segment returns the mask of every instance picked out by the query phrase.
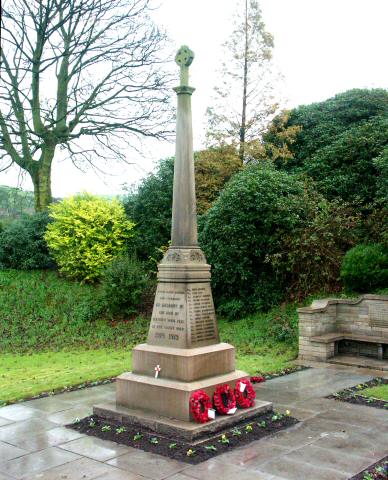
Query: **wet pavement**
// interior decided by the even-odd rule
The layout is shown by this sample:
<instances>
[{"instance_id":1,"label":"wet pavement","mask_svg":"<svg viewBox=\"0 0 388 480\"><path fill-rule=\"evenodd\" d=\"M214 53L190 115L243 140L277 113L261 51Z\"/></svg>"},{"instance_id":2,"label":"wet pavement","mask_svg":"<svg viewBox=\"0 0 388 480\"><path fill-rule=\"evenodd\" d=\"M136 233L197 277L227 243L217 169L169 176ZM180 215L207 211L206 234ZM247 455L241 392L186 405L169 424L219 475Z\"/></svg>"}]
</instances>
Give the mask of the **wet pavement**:
<instances>
[{"instance_id":1,"label":"wet pavement","mask_svg":"<svg viewBox=\"0 0 388 480\"><path fill-rule=\"evenodd\" d=\"M21 403L0 408L0 480L146 480L208 480L212 479L237 480L345 480L388 454L388 411L340 402L324 397L339 390L369 380L375 376L388 376L387 372L320 364L313 368L268 381L256 387L258 399L273 401L275 409L282 411L288 410L302 422L289 429L214 458L198 465L192 466L147 452L86 436L62 426L90 414L94 404L108 402L114 400L114 384L100 386Z\"/></svg>"}]
</instances>

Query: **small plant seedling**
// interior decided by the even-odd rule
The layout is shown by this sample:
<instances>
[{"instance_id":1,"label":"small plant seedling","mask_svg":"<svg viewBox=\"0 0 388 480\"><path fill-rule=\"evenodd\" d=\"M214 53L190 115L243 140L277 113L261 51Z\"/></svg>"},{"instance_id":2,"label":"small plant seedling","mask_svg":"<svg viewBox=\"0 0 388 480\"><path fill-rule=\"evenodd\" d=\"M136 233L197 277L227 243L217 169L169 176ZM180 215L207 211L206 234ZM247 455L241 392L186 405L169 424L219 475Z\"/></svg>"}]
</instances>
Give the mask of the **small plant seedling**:
<instances>
[{"instance_id":1,"label":"small plant seedling","mask_svg":"<svg viewBox=\"0 0 388 480\"><path fill-rule=\"evenodd\" d=\"M190 448L186 453L187 456L190 457L194 456L196 452L196 451Z\"/></svg>"},{"instance_id":2,"label":"small plant seedling","mask_svg":"<svg viewBox=\"0 0 388 480\"><path fill-rule=\"evenodd\" d=\"M371 473L368 472L364 474L363 480L373 480L374 477L373 477Z\"/></svg>"},{"instance_id":3,"label":"small plant seedling","mask_svg":"<svg viewBox=\"0 0 388 480\"><path fill-rule=\"evenodd\" d=\"M149 442L152 444L158 444L159 442L157 438L155 437L153 437L149 439Z\"/></svg>"},{"instance_id":4,"label":"small plant seedling","mask_svg":"<svg viewBox=\"0 0 388 480\"><path fill-rule=\"evenodd\" d=\"M359 390L363 389L364 387L364 385L362 384L358 384L356 388Z\"/></svg>"},{"instance_id":5,"label":"small plant seedling","mask_svg":"<svg viewBox=\"0 0 388 480\"><path fill-rule=\"evenodd\" d=\"M217 450L217 448L213 445L209 445L204 447L207 451L216 452Z\"/></svg>"},{"instance_id":6,"label":"small plant seedling","mask_svg":"<svg viewBox=\"0 0 388 480\"><path fill-rule=\"evenodd\" d=\"M170 443L169 445L169 449L175 449L177 447L177 443Z\"/></svg>"},{"instance_id":7,"label":"small plant seedling","mask_svg":"<svg viewBox=\"0 0 388 480\"><path fill-rule=\"evenodd\" d=\"M257 424L257 425L262 428L265 428L267 424L266 423L264 420L260 422Z\"/></svg>"},{"instance_id":8,"label":"small plant seedling","mask_svg":"<svg viewBox=\"0 0 388 480\"><path fill-rule=\"evenodd\" d=\"M101 430L103 431L101 432L106 432L111 431L111 426L109 425L104 425Z\"/></svg>"},{"instance_id":9,"label":"small plant seedling","mask_svg":"<svg viewBox=\"0 0 388 480\"><path fill-rule=\"evenodd\" d=\"M246 433L250 433L254 430L253 429L252 425L247 425L245 428Z\"/></svg>"},{"instance_id":10,"label":"small plant seedling","mask_svg":"<svg viewBox=\"0 0 388 480\"><path fill-rule=\"evenodd\" d=\"M126 428L122 426L117 428L116 429L116 434L120 434L126 432Z\"/></svg>"},{"instance_id":11,"label":"small plant seedling","mask_svg":"<svg viewBox=\"0 0 388 480\"><path fill-rule=\"evenodd\" d=\"M94 428L96 425L96 423L92 418L89 423L89 427Z\"/></svg>"},{"instance_id":12,"label":"small plant seedling","mask_svg":"<svg viewBox=\"0 0 388 480\"><path fill-rule=\"evenodd\" d=\"M75 418L73 423L78 424L76 423L80 423L80 419L78 417L76 418Z\"/></svg>"},{"instance_id":13,"label":"small plant seedling","mask_svg":"<svg viewBox=\"0 0 388 480\"><path fill-rule=\"evenodd\" d=\"M290 416L291 413L290 410L287 409L285 413L287 415L285 416Z\"/></svg>"},{"instance_id":14,"label":"small plant seedling","mask_svg":"<svg viewBox=\"0 0 388 480\"><path fill-rule=\"evenodd\" d=\"M138 432L134 435L133 440L136 441L140 440L143 436L140 432Z\"/></svg>"},{"instance_id":15,"label":"small plant seedling","mask_svg":"<svg viewBox=\"0 0 388 480\"><path fill-rule=\"evenodd\" d=\"M242 434L241 430L240 430L236 427L232 429L232 432L233 436L241 436Z\"/></svg>"},{"instance_id":16,"label":"small plant seedling","mask_svg":"<svg viewBox=\"0 0 388 480\"><path fill-rule=\"evenodd\" d=\"M225 444L229 444L230 442L226 435L224 433L221 437L221 439L219 441L220 443Z\"/></svg>"},{"instance_id":17,"label":"small plant seedling","mask_svg":"<svg viewBox=\"0 0 388 480\"><path fill-rule=\"evenodd\" d=\"M277 412L275 412L275 413L272 417L272 421L276 421L280 420L283 416L281 413Z\"/></svg>"}]
</instances>

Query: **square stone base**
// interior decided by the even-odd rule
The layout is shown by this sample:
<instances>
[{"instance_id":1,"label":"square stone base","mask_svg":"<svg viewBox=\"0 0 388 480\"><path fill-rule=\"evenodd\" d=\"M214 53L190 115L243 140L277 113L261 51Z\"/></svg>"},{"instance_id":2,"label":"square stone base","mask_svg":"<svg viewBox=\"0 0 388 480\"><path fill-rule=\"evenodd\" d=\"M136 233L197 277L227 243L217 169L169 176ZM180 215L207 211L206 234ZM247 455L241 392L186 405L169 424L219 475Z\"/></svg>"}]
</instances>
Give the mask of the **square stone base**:
<instances>
[{"instance_id":1,"label":"square stone base","mask_svg":"<svg viewBox=\"0 0 388 480\"><path fill-rule=\"evenodd\" d=\"M224 430L232 428L233 426L245 421L248 422L253 418L259 415L272 411L272 402L256 400L254 406L248 409L239 409L232 415L217 416L216 419L203 424L182 421L165 417L135 409L129 409L113 402L94 406L93 413L101 417L129 426L137 426L140 428L148 428L160 434L179 440L183 440L195 444L195 441L201 441L205 438L211 437Z\"/></svg>"},{"instance_id":2,"label":"square stone base","mask_svg":"<svg viewBox=\"0 0 388 480\"><path fill-rule=\"evenodd\" d=\"M150 377L129 372L125 373L116 378L116 403L121 406L133 409L137 409L154 414L187 422L194 421L190 410L189 401L191 394L196 391L202 389L210 396L212 396L216 387L223 384L229 384L231 388L234 388L237 381L248 376L245 372L235 370L235 371L222 375L213 376L209 378L198 381L190 382L183 382L175 380Z\"/></svg>"}]
</instances>

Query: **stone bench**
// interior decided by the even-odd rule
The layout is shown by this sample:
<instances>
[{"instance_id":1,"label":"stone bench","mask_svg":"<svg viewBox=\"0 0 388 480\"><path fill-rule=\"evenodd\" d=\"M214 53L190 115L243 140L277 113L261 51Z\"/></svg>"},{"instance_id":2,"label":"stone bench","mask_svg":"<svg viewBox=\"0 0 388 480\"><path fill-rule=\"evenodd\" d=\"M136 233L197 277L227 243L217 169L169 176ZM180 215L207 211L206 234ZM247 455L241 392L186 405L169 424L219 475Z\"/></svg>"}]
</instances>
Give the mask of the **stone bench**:
<instances>
[{"instance_id":1,"label":"stone bench","mask_svg":"<svg viewBox=\"0 0 388 480\"><path fill-rule=\"evenodd\" d=\"M298 309L299 319L299 359L307 360L325 361L339 353L355 352L359 355L376 356L380 361L388 357L388 300L388 296L364 295L355 300L341 299L326 299L314 301L311 306Z\"/></svg>"}]
</instances>

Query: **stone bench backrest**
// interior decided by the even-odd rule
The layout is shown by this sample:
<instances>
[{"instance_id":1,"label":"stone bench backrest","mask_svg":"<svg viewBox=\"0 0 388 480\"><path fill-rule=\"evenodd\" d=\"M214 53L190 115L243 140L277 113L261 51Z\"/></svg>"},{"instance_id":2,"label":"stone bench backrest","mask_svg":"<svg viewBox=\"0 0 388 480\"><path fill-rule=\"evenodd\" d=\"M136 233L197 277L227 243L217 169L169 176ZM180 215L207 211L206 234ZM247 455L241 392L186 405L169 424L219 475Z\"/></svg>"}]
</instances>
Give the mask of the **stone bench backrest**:
<instances>
[{"instance_id":1,"label":"stone bench backrest","mask_svg":"<svg viewBox=\"0 0 388 480\"><path fill-rule=\"evenodd\" d=\"M298 309L299 317L299 328L301 336L318 336L326 333L341 332L373 336L381 336L388 339L388 296L372 295L364 295L355 300L343 299L324 299L315 301L308 307Z\"/></svg>"}]
</instances>

